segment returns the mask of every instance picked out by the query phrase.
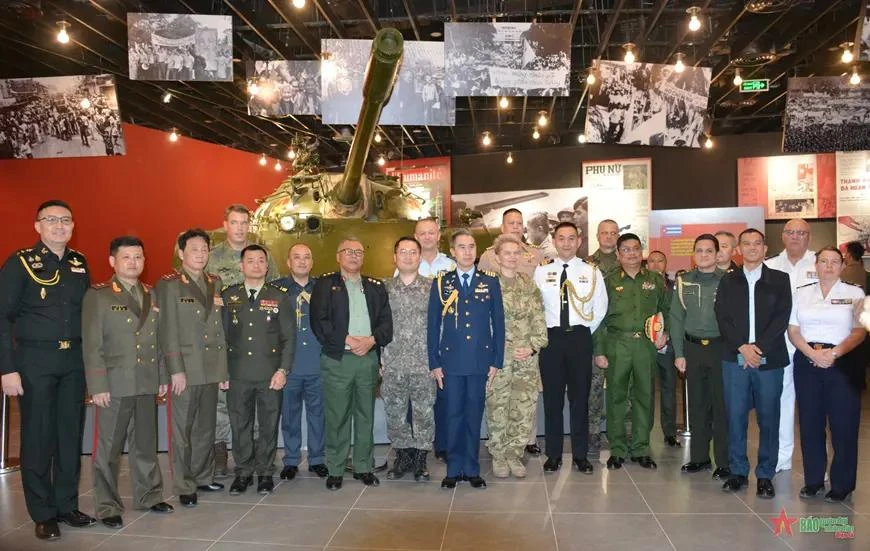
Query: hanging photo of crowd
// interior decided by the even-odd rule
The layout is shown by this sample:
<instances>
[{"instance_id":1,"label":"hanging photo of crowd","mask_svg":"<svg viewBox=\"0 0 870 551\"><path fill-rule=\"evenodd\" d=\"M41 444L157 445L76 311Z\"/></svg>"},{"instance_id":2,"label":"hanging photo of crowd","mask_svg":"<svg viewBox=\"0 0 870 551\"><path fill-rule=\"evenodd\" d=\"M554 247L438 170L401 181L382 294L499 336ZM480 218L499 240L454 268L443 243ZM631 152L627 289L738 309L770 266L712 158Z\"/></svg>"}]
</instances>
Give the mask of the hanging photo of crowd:
<instances>
[{"instance_id":1,"label":"hanging photo of crowd","mask_svg":"<svg viewBox=\"0 0 870 551\"><path fill-rule=\"evenodd\" d=\"M865 80L857 85L850 84L847 77L815 77L789 78L784 123L783 152L818 152L857 151L870 149L870 84Z\"/></svg>"},{"instance_id":2,"label":"hanging photo of crowd","mask_svg":"<svg viewBox=\"0 0 870 551\"><path fill-rule=\"evenodd\" d=\"M0 80L0 159L20 159L105 156L123 155L126 151L122 132L114 79L111 75L72 76Z\"/></svg>"},{"instance_id":3,"label":"hanging photo of crowd","mask_svg":"<svg viewBox=\"0 0 870 551\"><path fill-rule=\"evenodd\" d=\"M558 23L445 23L445 39L447 74L446 82L450 96L568 96L569 89L572 25Z\"/></svg>"},{"instance_id":4,"label":"hanging photo of crowd","mask_svg":"<svg viewBox=\"0 0 870 551\"><path fill-rule=\"evenodd\" d=\"M187 14L127 13L128 39L128 56L129 78L135 80L232 81L232 17L226 16Z\"/></svg>"},{"instance_id":5,"label":"hanging photo of crowd","mask_svg":"<svg viewBox=\"0 0 870 551\"><path fill-rule=\"evenodd\" d=\"M249 96L248 107L248 115L280 118L292 115L316 115L321 113L321 102L320 61L280 61L263 61L247 62L246 69Z\"/></svg>"},{"instance_id":6,"label":"hanging photo of crowd","mask_svg":"<svg viewBox=\"0 0 870 551\"><path fill-rule=\"evenodd\" d=\"M711 76L711 68L687 66L682 72L677 72L673 65L599 61L596 82L590 88L585 131L588 142L596 143L684 147L700 147L704 131Z\"/></svg>"},{"instance_id":7,"label":"hanging photo of crowd","mask_svg":"<svg viewBox=\"0 0 870 551\"><path fill-rule=\"evenodd\" d=\"M868 1L865 11L862 28L860 50L859 55L859 59L865 61L870 61L870 1Z\"/></svg>"},{"instance_id":8,"label":"hanging photo of crowd","mask_svg":"<svg viewBox=\"0 0 870 551\"><path fill-rule=\"evenodd\" d=\"M444 44L440 42L405 41L403 57L393 92L381 115L380 125L410 125L453 126L455 122L455 98L446 96L444 85ZM324 124L357 124L362 100L362 91L366 69L371 51L372 40L323 39L322 51L328 53L328 59L323 61L321 70L322 113Z\"/></svg>"}]
</instances>

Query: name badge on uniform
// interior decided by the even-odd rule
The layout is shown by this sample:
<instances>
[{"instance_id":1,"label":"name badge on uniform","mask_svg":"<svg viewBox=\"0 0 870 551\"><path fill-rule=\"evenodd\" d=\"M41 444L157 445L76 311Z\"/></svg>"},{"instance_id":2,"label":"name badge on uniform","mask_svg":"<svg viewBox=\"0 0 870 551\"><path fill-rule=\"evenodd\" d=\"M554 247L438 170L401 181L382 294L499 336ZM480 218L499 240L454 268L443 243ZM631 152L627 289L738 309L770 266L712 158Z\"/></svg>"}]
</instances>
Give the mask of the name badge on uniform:
<instances>
[{"instance_id":1,"label":"name badge on uniform","mask_svg":"<svg viewBox=\"0 0 870 551\"><path fill-rule=\"evenodd\" d=\"M488 288L480 287L476 288L474 291L475 294L481 293L479 294L488 294L489 292Z\"/></svg>"},{"instance_id":2,"label":"name badge on uniform","mask_svg":"<svg viewBox=\"0 0 870 551\"><path fill-rule=\"evenodd\" d=\"M809 279L818 279L817 272L815 271L807 271L806 276Z\"/></svg>"},{"instance_id":3,"label":"name badge on uniform","mask_svg":"<svg viewBox=\"0 0 870 551\"><path fill-rule=\"evenodd\" d=\"M853 299L849 298L844 298L846 299L831 299L830 302L833 305L849 305L853 304Z\"/></svg>"},{"instance_id":4,"label":"name badge on uniform","mask_svg":"<svg viewBox=\"0 0 870 551\"><path fill-rule=\"evenodd\" d=\"M220 307L224 306L224 302L221 296L215 296L214 299L214 305Z\"/></svg>"},{"instance_id":5,"label":"name badge on uniform","mask_svg":"<svg viewBox=\"0 0 870 551\"><path fill-rule=\"evenodd\" d=\"M111 311L127 311L129 307L122 305L111 305Z\"/></svg>"},{"instance_id":6,"label":"name badge on uniform","mask_svg":"<svg viewBox=\"0 0 870 551\"><path fill-rule=\"evenodd\" d=\"M645 290L652 290L656 289L656 285L653 283L646 281L642 283L642 289Z\"/></svg>"},{"instance_id":7,"label":"name badge on uniform","mask_svg":"<svg viewBox=\"0 0 870 551\"><path fill-rule=\"evenodd\" d=\"M589 279L585 276L582 276L582 275L578 277L578 282L581 283L589 283Z\"/></svg>"},{"instance_id":8,"label":"name badge on uniform","mask_svg":"<svg viewBox=\"0 0 870 551\"><path fill-rule=\"evenodd\" d=\"M71 266L70 268L71 272L76 273L86 273L86 269L83 267L79 267Z\"/></svg>"},{"instance_id":9,"label":"name badge on uniform","mask_svg":"<svg viewBox=\"0 0 870 551\"><path fill-rule=\"evenodd\" d=\"M190 304L195 303L196 298L188 297L180 297L179 300L180 303Z\"/></svg>"},{"instance_id":10,"label":"name badge on uniform","mask_svg":"<svg viewBox=\"0 0 870 551\"><path fill-rule=\"evenodd\" d=\"M622 286L618 286L613 289L617 292L622 292L624 289L624 287Z\"/></svg>"}]
</instances>

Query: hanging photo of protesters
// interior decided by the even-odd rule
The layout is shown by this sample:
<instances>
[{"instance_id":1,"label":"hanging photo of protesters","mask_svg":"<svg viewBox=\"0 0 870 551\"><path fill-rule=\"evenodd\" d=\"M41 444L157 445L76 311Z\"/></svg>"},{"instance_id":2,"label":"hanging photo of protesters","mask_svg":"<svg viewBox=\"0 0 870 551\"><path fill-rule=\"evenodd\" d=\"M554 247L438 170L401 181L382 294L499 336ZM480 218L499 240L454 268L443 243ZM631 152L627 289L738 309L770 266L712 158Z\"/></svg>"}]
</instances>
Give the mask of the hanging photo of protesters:
<instances>
[{"instance_id":1,"label":"hanging photo of protesters","mask_svg":"<svg viewBox=\"0 0 870 551\"><path fill-rule=\"evenodd\" d=\"M557 23L445 23L446 84L449 96L568 96L569 90L572 25Z\"/></svg>"},{"instance_id":2,"label":"hanging photo of protesters","mask_svg":"<svg viewBox=\"0 0 870 551\"><path fill-rule=\"evenodd\" d=\"M19 159L108 156L122 155L126 153L113 75L82 75L72 76L0 80L0 159Z\"/></svg>"},{"instance_id":3,"label":"hanging photo of protesters","mask_svg":"<svg viewBox=\"0 0 870 551\"><path fill-rule=\"evenodd\" d=\"M320 61L281 61L263 61L247 62L246 69L249 96L248 107L248 115L279 118L291 115L319 115L321 111L320 86ZM256 94L252 93L256 89Z\"/></svg>"},{"instance_id":4,"label":"hanging photo of protesters","mask_svg":"<svg viewBox=\"0 0 870 551\"><path fill-rule=\"evenodd\" d=\"M453 126L455 122L455 98L446 96L444 85L444 43L431 41L405 41L403 57L393 92L383 110L380 119L380 125L410 125ZM362 100L362 90L366 68L371 51L372 40L323 39L321 51L328 53L328 59L322 62L322 112L324 124L357 124Z\"/></svg>"},{"instance_id":5,"label":"hanging photo of protesters","mask_svg":"<svg viewBox=\"0 0 870 551\"><path fill-rule=\"evenodd\" d=\"M228 16L184 14L127 13L128 39L128 58L129 76L130 80L232 81L232 18Z\"/></svg>"},{"instance_id":6,"label":"hanging photo of protesters","mask_svg":"<svg viewBox=\"0 0 870 551\"><path fill-rule=\"evenodd\" d=\"M679 74L672 65L610 61L599 61L598 66L598 79L589 88L589 100L585 131L588 142L595 143L687 147L700 147L700 140L703 135L711 78L711 68L687 67Z\"/></svg>"},{"instance_id":7,"label":"hanging photo of protesters","mask_svg":"<svg viewBox=\"0 0 870 551\"><path fill-rule=\"evenodd\" d=\"M865 80L856 86L848 82L848 76L789 78L784 123L783 152L812 152L858 151L870 149L870 84Z\"/></svg>"}]
</instances>

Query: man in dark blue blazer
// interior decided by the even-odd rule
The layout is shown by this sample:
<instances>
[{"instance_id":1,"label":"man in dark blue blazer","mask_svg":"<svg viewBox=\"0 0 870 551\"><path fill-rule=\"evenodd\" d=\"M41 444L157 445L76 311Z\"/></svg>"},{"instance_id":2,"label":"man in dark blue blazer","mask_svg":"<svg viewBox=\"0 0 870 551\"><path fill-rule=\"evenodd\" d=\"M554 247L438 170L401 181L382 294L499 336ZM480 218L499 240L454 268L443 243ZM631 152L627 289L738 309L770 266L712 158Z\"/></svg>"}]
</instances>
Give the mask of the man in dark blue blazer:
<instances>
[{"instance_id":1,"label":"man in dark blue blazer","mask_svg":"<svg viewBox=\"0 0 870 551\"><path fill-rule=\"evenodd\" d=\"M451 253L456 261L456 269L436 276L431 289L428 313L428 344L429 366L433 377L444 392L447 412L447 476L442 480L441 488L454 489L457 482L466 480L476 489L486 488L485 480L480 476L479 453L480 428L484 409L486 389L503 365L505 330L504 311L499 281L494 273L478 271L474 264L476 253L475 241L469 230L459 229L451 235Z\"/></svg>"}]
</instances>

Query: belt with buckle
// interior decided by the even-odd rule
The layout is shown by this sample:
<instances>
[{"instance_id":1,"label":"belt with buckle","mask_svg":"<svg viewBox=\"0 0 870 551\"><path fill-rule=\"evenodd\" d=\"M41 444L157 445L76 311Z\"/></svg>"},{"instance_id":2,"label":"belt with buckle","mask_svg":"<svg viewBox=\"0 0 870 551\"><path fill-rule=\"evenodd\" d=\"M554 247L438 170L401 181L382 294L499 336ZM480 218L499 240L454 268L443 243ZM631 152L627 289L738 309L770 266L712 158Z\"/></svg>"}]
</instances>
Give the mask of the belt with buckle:
<instances>
[{"instance_id":1,"label":"belt with buckle","mask_svg":"<svg viewBox=\"0 0 870 551\"><path fill-rule=\"evenodd\" d=\"M579 325L574 325L562 328L561 326L548 327L548 331L574 332L579 330L582 328L588 327L581 324L577 324Z\"/></svg>"},{"instance_id":2,"label":"belt with buckle","mask_svg":"<svg viewBox=\"0 0 870 551\"><path fill-rule=\"evenodd\" d=\"M700 337L695 337L689 334L685 334L685 340L689 342L703 346L709 346L710 344L717 343L722 341L722 337L708 337L704 338Z\"/></svg>"},{"instance_id":3,"label":"belt with buckle","mask_svg":"<svg viewBox=\"0 0 870 551\"><path fill-rule=\"evenodd\" d=\"M809 342L808 345L812 347L815 350L821 350L834 348L836 346L833 344L827 343L813 342Z\"/></svg>"},{"instance_id":4,"label":"belt with buckle","mask_svg":"<svg viewBox=\"0 0 870 551\"><path fill-rule=\"evenodd\" d=\"M41 340L17 339L16 344L21 347L55 350L64 350L81 349L81 339L53 340Z\"/></svg>"}]
</instances>

